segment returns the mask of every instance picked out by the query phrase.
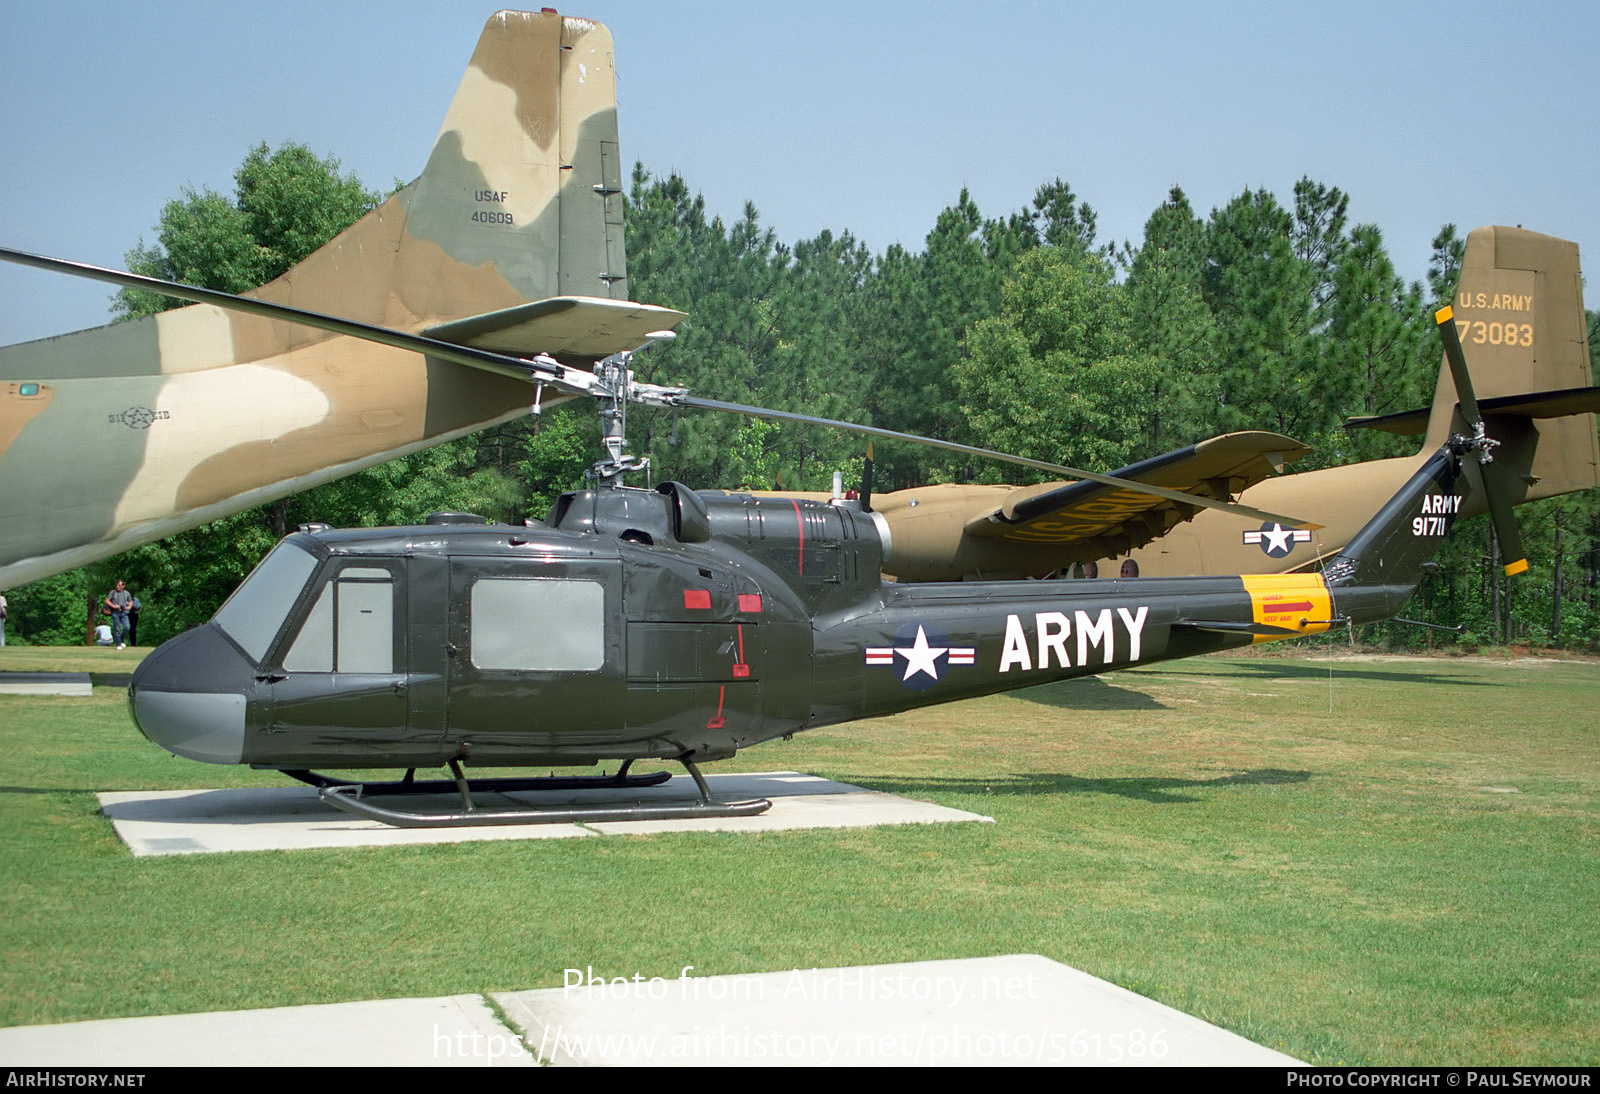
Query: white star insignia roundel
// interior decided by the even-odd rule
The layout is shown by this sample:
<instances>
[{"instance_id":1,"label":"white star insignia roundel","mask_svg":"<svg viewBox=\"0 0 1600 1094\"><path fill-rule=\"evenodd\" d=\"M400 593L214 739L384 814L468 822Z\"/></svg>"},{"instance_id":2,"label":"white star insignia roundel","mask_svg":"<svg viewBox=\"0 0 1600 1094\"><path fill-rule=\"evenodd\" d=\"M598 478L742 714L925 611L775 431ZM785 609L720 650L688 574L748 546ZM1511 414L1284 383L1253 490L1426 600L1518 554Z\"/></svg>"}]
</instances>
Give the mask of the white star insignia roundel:
<instances>
[{"instance_id":1,"label":"white star insignia roundel","mask_svg":"<svg viewBox=\"0 0 1600 1094\"><path fill-rule=\"evenodd\" d=\"M1262 524L1261 529L1245 531L1243 535L1243 544L1248 545L1259 545L1265 554L1274 558L1284 557L1292 551L1295 544L1310 542L1311 534L1309 530L1287 528L1278 523Z\"/></svg>"},{"instance_id":2,"label":"white star insignia roundel","mask_svg":"<svg viewBox=\"0 0 1600 1094\"><path fill-rule=\"evenodd\" d=\"M944 674L943 670L952 665L971 665L975 663L975 647L961 647L932 644L946 640L936 628L931 642L925 626L918 624L914 638L906 645L906 630L897 636L900 644L889 646L864 648L865 664L870 665L894 665L898 656L905 661L900 681L912 690L922 690L939 682Z\"/></svg>"}]
</instances>

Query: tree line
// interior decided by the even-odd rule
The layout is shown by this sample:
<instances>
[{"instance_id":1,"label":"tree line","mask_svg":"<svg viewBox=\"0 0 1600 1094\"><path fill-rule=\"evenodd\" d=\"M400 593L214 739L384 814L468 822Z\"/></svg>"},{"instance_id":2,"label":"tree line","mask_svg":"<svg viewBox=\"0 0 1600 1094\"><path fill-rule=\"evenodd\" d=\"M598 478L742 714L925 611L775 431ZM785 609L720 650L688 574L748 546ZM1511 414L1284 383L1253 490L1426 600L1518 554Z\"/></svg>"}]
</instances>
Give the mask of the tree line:
<instances>
[{"instance_id":1,"label":"tree line","mask_svg":"<svg viewBox=\"0 0 1600 1094\"><path fill-rule=\"evenodd\" d=\"M677 340L635 358L641 379L687 386L699 395L869 423L1078 466L1110 469L1229 430L1267 428L1316 446L1292 471L1413 453L1417 440L1343 428L1346 417L1408 410L1430 402L1440 357L1431 311L1452 298L1465 240L1448 224L1434 238L1425 283L1398 276L1377 225L1349 223L1347 193L1307 178L1286 198L1250 189L1202 217L1177 186L1149 216L1139 243L1100 241L1094 211L1060 178L1039 187L1028 206L986 217L964 190L936 219L919 252L896 245L874 255L847 230L783 244L750 204L725 223L678 174L658 178L639 165L633 175L625 226L630 298L688 312ZM303 521L369 526L415 522L433 510L470 510L504 521L542 515L559 492L577 487L599 448L593 407L571 403L344 479L13 592L8 638L41 644L83 641L86 605L122 577L142 599L141 642L160 640L205 619L276 539ZM1389 625L1366 636L1400 646L1459 642L1600 648L1600 491L1518 507L1533 571L1511 582L1500 578L1488 520L1469 521L1450 539L1411 612L1460 634ZM155 244L128 253L131 270L237 292L279 275L369 209L381 196L300 145L260 146L244 160L232 196L190 191L164 208ZM632 449L651 458L653 476L702 487L827 489L836 470L858 484L864 447L858 437L822 429L692 412L635 409L629 420ZM1034 482L1018 469L911 445L877 446L875 490L946 481ZM125 289L113 303L119 319L148 314L178 302ZM1589 312L1590 354L1596 354L1597 314Z\"/></svg>"}]
</instances>

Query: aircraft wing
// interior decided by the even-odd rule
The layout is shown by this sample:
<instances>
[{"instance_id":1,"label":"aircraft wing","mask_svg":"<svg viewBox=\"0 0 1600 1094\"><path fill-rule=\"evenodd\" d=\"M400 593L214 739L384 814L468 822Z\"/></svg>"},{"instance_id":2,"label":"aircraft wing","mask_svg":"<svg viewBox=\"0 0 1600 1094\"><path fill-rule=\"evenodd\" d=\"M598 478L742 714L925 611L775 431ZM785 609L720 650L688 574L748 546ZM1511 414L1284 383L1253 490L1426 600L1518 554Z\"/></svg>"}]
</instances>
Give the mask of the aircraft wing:
<instances>
[{"instance_id":1,"label":"aircraft wing","mask_svg":"<svg viewBox=\"0 0 1600 1094\"><path fill-rule=\"evenodd\" d=\"M968 521L965 536L1033 545L1063 545L1095 541L1107 558L1146 544L1193 515L1196 510L1174 501L1093 482L1048 483L1013 491L1001 505ZM1241 432L1223 435L1121 468L1115 476L1225 501L1312 449L1290 437L1266 432Z\"/></svg>"}]
</instances>

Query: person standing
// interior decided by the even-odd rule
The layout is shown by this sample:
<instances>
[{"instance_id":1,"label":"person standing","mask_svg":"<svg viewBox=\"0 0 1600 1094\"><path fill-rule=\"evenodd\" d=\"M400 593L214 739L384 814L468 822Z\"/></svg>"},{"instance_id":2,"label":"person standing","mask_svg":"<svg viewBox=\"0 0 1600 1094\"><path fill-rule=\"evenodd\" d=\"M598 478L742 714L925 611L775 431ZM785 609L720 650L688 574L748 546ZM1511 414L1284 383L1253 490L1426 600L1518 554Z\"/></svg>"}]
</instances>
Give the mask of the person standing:
<instances>
[{"instance_id":1,"label":"person standing","mask_svg":"<svg viewBox=\"0 0 1600 1094\"><path fill-rule=\"evenodd\" d=\"M0 647L5 646L5 627L7 615L7 601L3 593L0 593Z\"/></svg>"},{"instance_id":2,"label":"person standing","mask_svg":"<svg viewBox=\"0 0 1600 1094\"><path fill-rule=\"evenodd\" d=\"M117 650L125 648L129 625L129 618L128 614L133 602L133 597L126 589L124 581L118 580L114 589L106 597L104 603L111 613L113 634Z\"/></svg>"}]
</instances>

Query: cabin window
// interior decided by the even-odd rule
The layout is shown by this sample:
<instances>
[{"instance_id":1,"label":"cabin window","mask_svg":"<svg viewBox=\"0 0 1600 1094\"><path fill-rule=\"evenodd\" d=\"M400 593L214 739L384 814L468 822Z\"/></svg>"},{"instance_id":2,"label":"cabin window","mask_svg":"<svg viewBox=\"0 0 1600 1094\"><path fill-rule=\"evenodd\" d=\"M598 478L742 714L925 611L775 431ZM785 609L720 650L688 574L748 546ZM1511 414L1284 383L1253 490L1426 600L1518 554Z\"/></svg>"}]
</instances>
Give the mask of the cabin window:
<instances>
[{"instance_id":1,"label":"cabin window","mask_svg":"<svg viewBox=\"0 0 1600 1094\"><path fill-rule=\"evenodd\" d=\"M604 664L604 593L601 584L591 581L483 577L474 582L471 591L470 644L472 665L481 670L524 671L596 671Z\"/></svg>"},{"instance_id":2,"label":"cabin window","mask_svg":"<svg viewBox=\"0 0 1600 1094\"><path fill-rule=\"evenodd\" d=\"M323 587L282 664L287 672L394 673L394 581L389 570L378 567L346 567Z\"/></svg>"},{"instance_id":3,"label":"cabin window","mask_svg":"<svg viewBox=\"0 0 1600 1094\"><path fill-rule=\"evenodd\" d=\"M318 564L317 558L300 547L287 541L272 550L216 613L213 620L259 665L288 614Z\"/></svg>"}]
</instances>

